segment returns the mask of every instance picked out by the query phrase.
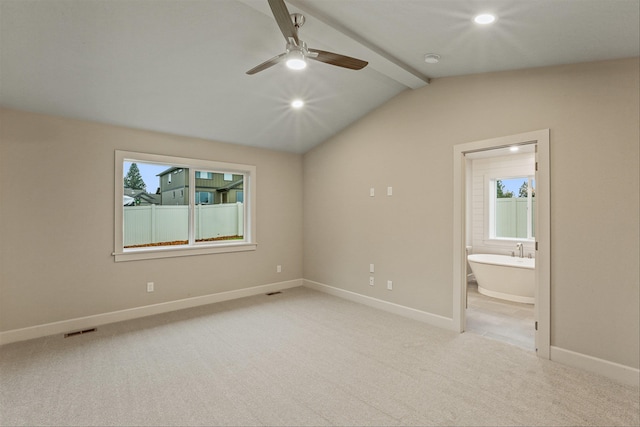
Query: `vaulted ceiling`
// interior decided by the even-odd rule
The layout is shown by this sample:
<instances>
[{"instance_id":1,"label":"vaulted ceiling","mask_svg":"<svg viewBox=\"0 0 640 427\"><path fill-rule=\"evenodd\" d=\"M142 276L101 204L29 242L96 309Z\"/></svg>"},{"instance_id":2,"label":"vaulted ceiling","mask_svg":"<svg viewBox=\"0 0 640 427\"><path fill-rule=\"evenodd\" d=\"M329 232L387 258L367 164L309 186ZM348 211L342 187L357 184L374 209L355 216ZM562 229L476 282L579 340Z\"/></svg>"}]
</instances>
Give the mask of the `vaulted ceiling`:
<instances>
[{"instance_id":1,"label":"vaulted ceiling","mask_svg":"<svg viewBox=\"0 0 640 427\"><path fill-rule=\"evenodd\" d=\"M352 56L370 62L363 70L355 71L312 61L305 70L294 72L279 64L252 76L244 72L285 50L285 42L266 0L50 0L46 1L0 0L0 105L11 108L298 153L309 150L401 92L425 86L432 78L638 56L640 52L640 0L294 0L287 2L288 11L304 13L306 19L299 36L311 47ZM481 26L473 22L474 15L488 11L498 16L495 24ZM423 60L426 53L440 54L440 63L430 64ZM306 105L297 111L288 105L294 97L303 99Z\"/></svg>"}]
</instances>

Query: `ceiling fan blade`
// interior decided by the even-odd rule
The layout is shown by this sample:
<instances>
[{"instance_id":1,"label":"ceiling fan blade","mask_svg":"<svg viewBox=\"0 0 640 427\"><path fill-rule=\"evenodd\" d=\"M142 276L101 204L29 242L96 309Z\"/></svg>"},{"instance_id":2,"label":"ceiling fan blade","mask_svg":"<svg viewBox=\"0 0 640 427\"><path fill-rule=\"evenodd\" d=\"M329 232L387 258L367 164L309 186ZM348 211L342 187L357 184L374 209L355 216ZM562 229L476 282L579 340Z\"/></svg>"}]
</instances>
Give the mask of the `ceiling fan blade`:
<instances>
[{"instance_id":1,"label":"ceiling fan blade","mask_svg":"<svg viewBox=\"0 0 640 427\"><path fill-rule=\"evenodd\" d=\"M321 50L313 49L309 49L309 53L313 54L307 58L337 66L354 70L359 70L365 67L369 63L365 61L351 57L342 55L335 53Z\"/></svg>"},{"instance_id":2,"label":"ceiling fan blade","mask_svg":"<svg viewBox=\"0 0 640 427\"><path fill-rule=\"evenodd\" d=\"M294 25L291 19L290 14L283 0L268 0L268 2L276 21L287 43L290 43L292 38L295 42L297 47L299 44L297 29Z\"/></svg>"},{"instance_id":3,"label":"ceiling fan blade","mask_svg":"<svg viewBox=\"0 0 640 427\"><path fill-rule=\"evenodd\" d=\"M287 54L286 52L285 52L266 61L253 68L246 72L246 74L251 75L255 74L281 62Z\"/></svg>"}]
</instances>

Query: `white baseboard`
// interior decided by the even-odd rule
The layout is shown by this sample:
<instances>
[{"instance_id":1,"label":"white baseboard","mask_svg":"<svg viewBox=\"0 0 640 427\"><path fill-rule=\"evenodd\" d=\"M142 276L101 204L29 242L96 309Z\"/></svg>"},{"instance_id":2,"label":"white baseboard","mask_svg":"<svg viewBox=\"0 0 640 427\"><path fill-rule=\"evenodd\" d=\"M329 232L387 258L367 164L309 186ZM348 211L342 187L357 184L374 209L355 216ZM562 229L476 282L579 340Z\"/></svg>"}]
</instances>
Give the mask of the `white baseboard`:
<instances>
[{"instance_id":1,"label":"white baseboard","mask_svg":"<svg viewBox=\"0 0 640 427\"><path fill-rule=\"evenodd\" d=\"M550 350L550 359L555 362L583 369L606 377L623 384L640 387L640 370L638 369L572 351L557 347L551 345Z\"/></svg>"},{"instance_id":2,"label":"white baseboard","mask_svg":"<svg viewBox=\"0 0 640 427\"><path fill-rule=\"evenodd\" d=\"M288 281L256 286L242 289L194 297L123 310L77 318L23 328L0 332L0 345L57 334L86 329L102 325L188 308L220 302L235 299L302 286L303 278Z\"/></svg>"},{"instance_id":3,"label":"white baseboard","mask_svg":"<svg viewBox=\"0 0 640 427\"><path fill-rule=\"evenodd\" d=\"M455 330L453 319L411 308L360 294L312 281L304 279L304 286L319 291L385 311L416 320L438 327L450 330Z\"/></svg>"}]
</instances>

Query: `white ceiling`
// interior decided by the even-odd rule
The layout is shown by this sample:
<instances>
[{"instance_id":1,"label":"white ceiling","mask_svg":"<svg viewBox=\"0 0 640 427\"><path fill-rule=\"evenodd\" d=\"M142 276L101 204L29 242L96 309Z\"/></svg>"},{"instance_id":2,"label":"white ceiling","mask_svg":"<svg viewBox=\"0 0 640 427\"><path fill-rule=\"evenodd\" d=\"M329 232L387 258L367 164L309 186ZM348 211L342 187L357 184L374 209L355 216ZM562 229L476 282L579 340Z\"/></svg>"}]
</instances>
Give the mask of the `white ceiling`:
<instances>
[{"instance_id":1,"label":"white ceiling","mask_svg":"<svg viewBox=\"0 0 640 427\"><path fill-rule=\"evenodd\" d=\"M285 42L265 0L0 0L0 106L227 142L301 153L320 143L404 90L424 86L430 78L638 56L640 52L640 0L292 0L286 4L291 12L302 11L307 19L299 34L309 47L337 52L369 61L370 65L358 72L313 61L305 71L292 72L280 64L250 77L244 73L252 67L284 51ZM499 17L493 25L481 27L471 21L475 14L490 11ZM297 96L307 101L304 109L292 110L287 103ZM437 65L424 63L425 53L438 53L442 59Z\"/></svg>"}]
</instances>

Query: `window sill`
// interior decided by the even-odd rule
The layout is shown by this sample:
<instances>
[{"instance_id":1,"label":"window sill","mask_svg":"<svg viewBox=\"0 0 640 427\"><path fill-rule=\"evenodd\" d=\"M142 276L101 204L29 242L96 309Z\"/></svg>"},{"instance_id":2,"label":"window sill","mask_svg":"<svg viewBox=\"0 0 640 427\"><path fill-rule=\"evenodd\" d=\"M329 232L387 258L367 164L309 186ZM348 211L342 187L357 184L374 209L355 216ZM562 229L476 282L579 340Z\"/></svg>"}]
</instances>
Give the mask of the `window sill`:
<instances>
[{"instance_id":1,"label":"window sill","mask_svg":"<svg viewBox=\"0 0 640 427\"><path fill-rule=\"evenodd\" d=\"M131 249L124 252L112 253L116 262L154 259L167 258L224 253L229 253L249 251L253 251L257 249L257 244L253 243L241 242L243 243L209 246L174 247L147 249Z\"/></svg>"}]
</instances>

